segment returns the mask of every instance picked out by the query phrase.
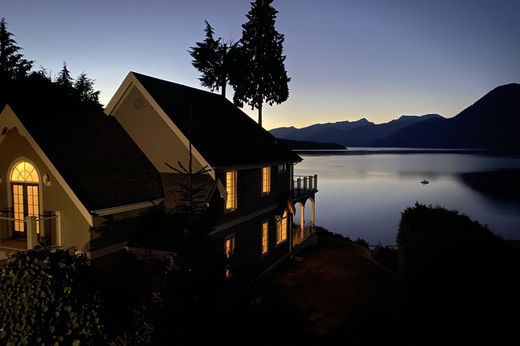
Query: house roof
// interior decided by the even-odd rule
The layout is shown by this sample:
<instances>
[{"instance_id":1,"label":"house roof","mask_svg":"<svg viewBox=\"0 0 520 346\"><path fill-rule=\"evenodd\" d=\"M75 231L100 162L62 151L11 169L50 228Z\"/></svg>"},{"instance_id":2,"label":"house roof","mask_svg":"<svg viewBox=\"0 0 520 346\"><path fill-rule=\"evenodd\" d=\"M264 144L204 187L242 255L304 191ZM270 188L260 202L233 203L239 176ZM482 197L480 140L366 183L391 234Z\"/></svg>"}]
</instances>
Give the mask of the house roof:
<instances>
[{"instance_id":1,"label":"house roof","mask_svg":"<svg viewBox=\"0 0 520 346\"><path fill-rule=\"evenodd\" d=\"M92 211L159 199L163 197L163 193L160 175L138 147L114 118L106 116L99 107L86 107L74 102L69 102L60 94L48 87L43 89L29 85L16 85L10 91L8 96L0 100L0 106L9 105L37 143L56 168L79 199L88 210ZM22 87L17 92L15 87Z\"/></svg>"},{"instance_id":2,"label":"house roof","mask_svg":"<svg viewBox=\"0 0 520 346\"><path fill-rule=\"evenodd\" d=\"M231 166L283 162L297 162L303 160L286 145L278 140L228 100L220 95L137 73L131 72L163 110L207 161L214 168ZM190 104L191 106L191 127L190 124Z\"/></svg>"}]
</instances>

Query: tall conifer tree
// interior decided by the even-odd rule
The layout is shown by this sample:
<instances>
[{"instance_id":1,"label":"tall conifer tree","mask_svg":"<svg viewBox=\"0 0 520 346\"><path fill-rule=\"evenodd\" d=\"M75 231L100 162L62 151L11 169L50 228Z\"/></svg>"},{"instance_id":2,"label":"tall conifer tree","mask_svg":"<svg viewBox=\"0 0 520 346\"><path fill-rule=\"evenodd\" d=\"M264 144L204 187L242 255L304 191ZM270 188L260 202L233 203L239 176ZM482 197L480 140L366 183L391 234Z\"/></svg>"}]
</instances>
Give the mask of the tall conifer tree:
<instances>
[{"instance_id":1,"label":"tall conifer tree","mask_svg":"<svg viewBox=\"0 0 520 346\"><path fill-rule=\"evenodd\" d=\"M251 9L246 16L249 21L242 25L243 33L240 42L240 64L237 65L238 71L232 75L230 82L235 90L234 103L242 107L245 102L254 109L258 109L258 123L262 127L262 108L265 101L268 105L279 104L287 100L289 95L288 83L290 79L287 75L284 64L285 58L283 50L284 35L277 32L275 28L276 16L278 12L272 5L273 0L255 0L251 5Z\"/></svg>"},{"instance_id":2,"label":"tall conifer tree","mask_svg":"<svg viewBox=\"0 0 520 346\"><path fill-rule=\"evenodd\" d=\"M0 79L17 79L26 77L29 71L32 67L33 61L26 60L20 52L23 49L18 46L16 41L13 38L14 35L7 30L7 24L4 17L0 22Z\"/></svg>"},{"instance_id":3,"label":"tall conifer tree","mask_svg":"<svg viewBox=\"0 0 520 346\"><path fill-rule=\"evenodd\" d=\"M220 89L223 96L226 97L226 88L229 77L231 65L229 62L229 55L236 48L236 44L227 44L222 42L222 38L214 39L214 30L209 23L205 20L206 25L205 29L206 37L203 42L197 42L195 47L191 47L189 52L193 59L192 64L201 74L200 80L202 85L213 91Z\"/></svg>"},{"instance_id":4,"label":"tall conifer tree","mask_svg":"<svg viewBox=\"0 0 520 346\"><path fill-rule=\"evenodd\" d=\"M77 78L74 83L74 87L78 96L82 102L99 105L99 97L100 91L95 91L93 85L94 87L94 80L87 77L86 73L82 72Z\"/></svg>"},{"instance_id":5,"label":"tall conifer tree","mask_svg":"<svg viewBox=\"0 0 520 346\"><path fill-rule=\"evenodd\" d=\"M70 93L72 93L73 88L73 84L74 82L70 74L70 71L68 70L66 62L64 60L63 65L63 66L58 75L55 81L55 83L61 87L65 90Z\"/></svg>"}]
</instances>

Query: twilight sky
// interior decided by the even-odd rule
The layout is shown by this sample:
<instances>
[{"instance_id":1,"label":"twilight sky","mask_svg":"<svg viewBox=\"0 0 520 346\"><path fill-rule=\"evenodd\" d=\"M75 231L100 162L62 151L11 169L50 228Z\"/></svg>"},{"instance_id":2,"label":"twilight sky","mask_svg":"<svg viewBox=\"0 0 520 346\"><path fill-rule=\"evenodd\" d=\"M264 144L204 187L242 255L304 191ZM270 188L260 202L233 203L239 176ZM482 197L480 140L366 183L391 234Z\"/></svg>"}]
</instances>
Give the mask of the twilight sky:
<instances>
[{"instance_id":1,"label":"twilight sky","mask_svg":"<svg viewBox=\"0 0 520 346\"><path fill-rule=\"evenodd\" d=\"M423 114L436 112L446 116L453 116L498 85L520 81L520 0L274 0L274 6L279 10L277 28L285 37L286 67L291 78L289 100L281 105L265 108L263 125L268 129L280 126L305 126L314 123L358 119L364 117L377 123L384 122L403 114ZM56 74L65 59L74 77L83 71L96 80L96 87L101 90L101 102L106 104L127 73L131 70L199 88L198 73L191 65L191 58L186 50L202 38L205 18L214 26L217 36L237 41L241 36L241 26L250 7L249 0L193 0L147 1L97 0L81 1L1 0L0 9L25 56ZM245 111L256 119L256 113L245 107Z\"/></svg>"}]
</instances>

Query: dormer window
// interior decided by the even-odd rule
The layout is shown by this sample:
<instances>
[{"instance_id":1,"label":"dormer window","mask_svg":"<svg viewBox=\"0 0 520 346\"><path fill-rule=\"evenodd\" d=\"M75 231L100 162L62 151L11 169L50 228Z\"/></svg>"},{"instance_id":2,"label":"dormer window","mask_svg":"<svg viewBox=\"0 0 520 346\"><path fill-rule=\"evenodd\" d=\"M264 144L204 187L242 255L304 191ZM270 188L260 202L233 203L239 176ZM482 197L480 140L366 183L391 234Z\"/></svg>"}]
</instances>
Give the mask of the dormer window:
<instances>
[{"instance_id":1,"label":"dormer window","mask_svg":"<svg viewBox=\"0 0 520 346\"><path fill-rule=\"evenodd\" d=\"M271 190L271 167L266 167L262 168L262 194L269 194Z\"/></svg>"},{"instance_id":2,"label":"dormer window","mask_svg":"<svg viewBox=\"0 0 520 346\"><path fill-rule=\"evenodd\" d=\"M232 170L234 171L227 171L226 174L226 191L227 195L226 202L226 210L229 211L233 210L237 208L237 171Z\"/></svg>"}]
</instances>

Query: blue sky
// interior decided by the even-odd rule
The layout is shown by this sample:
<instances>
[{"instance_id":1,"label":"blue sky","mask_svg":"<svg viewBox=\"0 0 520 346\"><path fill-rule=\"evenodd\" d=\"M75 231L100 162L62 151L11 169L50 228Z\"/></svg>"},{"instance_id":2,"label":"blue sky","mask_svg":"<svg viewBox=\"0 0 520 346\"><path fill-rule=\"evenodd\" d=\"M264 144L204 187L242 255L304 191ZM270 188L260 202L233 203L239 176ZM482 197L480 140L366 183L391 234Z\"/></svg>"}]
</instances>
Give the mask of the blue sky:
<instances>
[{"instance_id":1,"label":"blue sky","mask_svg":"<svg viewBox=\"0 0 520 346\"><path fill-rule=\"evenodd\" d=\"M369 0L275 0L274 5L279 10L277 29L286 36L284 52L287 56L286 67L291 78L289 100L281 105L266 108L264 112L264 128L293 125L298 127L320 122L354 120L364 117L377 123L384 122L404 114L423 114L435 112L451 117L498 85L520 81L520 0L475 1ZM242 0L131 1L111 0L70 1L1 0L0 15L5 17L26 57L56 74L65 59L74 77L83 71L96 80L96 87L101 90L101 101L106 104L127 73L131 70L199 88L198 73L191 65L191 58L186 50L202 38L205 18L213 25L217 34L227 40L238 40L251 2ZM247 113L256 118L254 111L244 108Z\"/></svg>"}]
</instances>

